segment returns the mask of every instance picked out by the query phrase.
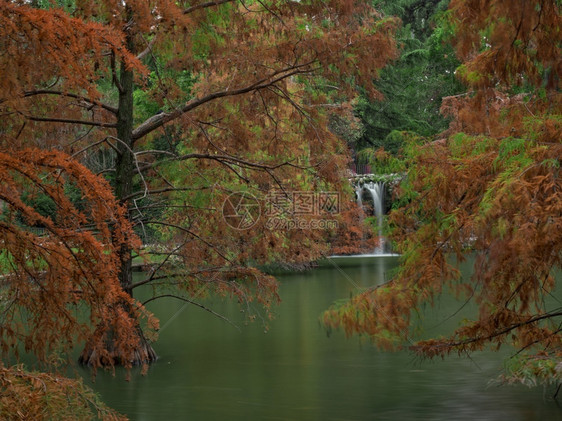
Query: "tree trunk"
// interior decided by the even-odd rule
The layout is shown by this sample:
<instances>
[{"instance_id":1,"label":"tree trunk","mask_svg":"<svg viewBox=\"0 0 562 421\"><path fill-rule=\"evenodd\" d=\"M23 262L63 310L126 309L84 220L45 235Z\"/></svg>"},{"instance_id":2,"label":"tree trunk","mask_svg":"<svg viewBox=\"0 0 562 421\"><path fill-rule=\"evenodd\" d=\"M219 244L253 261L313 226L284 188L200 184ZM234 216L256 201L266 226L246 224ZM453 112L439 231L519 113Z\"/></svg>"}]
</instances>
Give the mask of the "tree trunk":
<instances>
[{"instance_id":1,"label":"tree trunk","mask_svg":"<svg viewBox=\"0 0 562 421\"><path fill-rule=\"evenodd\" d=\"M118 365L129 366L137 366L151 363L157 360L157 356L149 342L145 337L140 326L137 330L139 339L139 344L131 356L125 358L116 351L110 334L105 344L105 350L108 354L100 355L87 343L78 360L80 364L93 367Z\"/></svg>"},{"instance_id":2,"label":"tree trunk","mask_svg":"<svg viewBox=\"0 0 562 421\"><path fill-rule=\"evenodd\" d=\"M128 198L132 192L132 185L134 174L134 163L132 134L133 126L133 102L134 76L132 71L127 69L123 62L120 71L119 101L117 119L117 137L119 140L117 145L118 153L116 165L115 195L124 207L128 207ZM131 250L124 244L119 252L121 261L120 282L122 287L128 294L132 296L132 271Z\"/></svg>"},{"instance_id":3,"label":"tree trunk","mask_svg":"<svg viewBox=\"0 0 562 421\"><path fill-rule=\"evenodd\" d=\"M133 181L136 170L133 151L134 144L132 136L133 126L133 104L134 74L132 70L126 68L126 64L122 62L120 68L120 74L118 86L119 90L119 100L117 118L117 149L115 189L116 198L128 209L130 196L133 191ZM112 343L110 333L106 346L111 357L109 361L101 360L94 350L87 344L79 359L80 363L86 365L109 365L114 364L131 365L139 365L153 362L157 359L157 355L144 335L139 325L137 330L139 338L139 349L135 350L132 359L128 357L129 361L123 361L123 356L117 354ZM119 251L119 255L121 264L119 277L121 288L132 297L132 250L126 245L122 245ZM132 45L127 45L131 50Z\"/></svg>"}]
</instances>

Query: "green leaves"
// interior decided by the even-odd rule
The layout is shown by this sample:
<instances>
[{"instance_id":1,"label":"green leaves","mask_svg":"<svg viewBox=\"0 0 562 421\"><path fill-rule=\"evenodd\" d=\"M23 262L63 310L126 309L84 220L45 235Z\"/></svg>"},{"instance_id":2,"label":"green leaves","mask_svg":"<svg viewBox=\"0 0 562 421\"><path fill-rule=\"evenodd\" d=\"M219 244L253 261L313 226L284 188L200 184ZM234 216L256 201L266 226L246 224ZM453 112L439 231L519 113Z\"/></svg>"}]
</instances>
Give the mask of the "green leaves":
<instances>
[{"instance_id":1,"label":"green leaves","mask_svg":"<svg viewBox=\"0 0 562 421\"><path fill-rule=\"evenodd\" d=\"M388 137L392 131L410 131L422 136L431 136L446 128L449 122L439 112L441 98L461 92L462 87L454 76L455 69L459 64L447 39L451 33L447 20L443 18L442 12L445 2L431 2L424 6L412 1L381 2L381 6L390 13L396 13L404 20L404 27L397 33L397 38L402 47L401 57L382 71L377 85L384 96L383 100L371 101L364 98L356 105L356 113L360 117L365 128L364 134L358 143L358 148L369 146L375 148L382 147L395 155L399 148L393 142L393 136Z\"/></svg>"},{"instance_id":2,"label":"green leaves","mask_svg":"<svg viewBox=\"0 0 562 421\"><path fill-rule=\"evenodd\" d=\"M497 382L512 384L517 383L522 384L528 387L534 387L540 383L548 385L558 385L562 380L562 365L559 360L552 355L544 353L543 355L533 355L525 354L513 356L506 360L505 365L505 373L498 377Z\"/></svg>"},{"instance_id":3,"label":"green leaves","mask_svg":"<svg viewBox=\"0 0 562 421\"><path fill-rule=\"evenodd\" d=\"M501 161L504 165L509 166L509 164L515 162L519 162L523 159L528 148L529 143L526 139L520 138L515 138L509 137L500 141L498 152L498 157L494 163L497 163Z\"/></svg>"}]
</instances>

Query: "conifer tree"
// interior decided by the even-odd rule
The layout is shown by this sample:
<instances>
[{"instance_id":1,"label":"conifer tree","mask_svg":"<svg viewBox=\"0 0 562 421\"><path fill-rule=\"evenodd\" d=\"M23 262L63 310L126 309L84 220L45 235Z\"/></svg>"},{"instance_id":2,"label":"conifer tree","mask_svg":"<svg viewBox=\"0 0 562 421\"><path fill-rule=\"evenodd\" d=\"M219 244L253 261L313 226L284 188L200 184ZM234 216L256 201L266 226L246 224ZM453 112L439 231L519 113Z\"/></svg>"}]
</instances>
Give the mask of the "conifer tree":
<instances>
[{"instance_id":1,"label":"conifer tree","mask_svg":"<svg viewBox=\"0 0 562 421\"><path fill-rule=\"evenodd\" d=\"M468 353L488 347L499 348L501 344L511 344L517 351L517 357L508 361L505 380L534 384L538 380L548 383L560 382L562 312L555 294L555 276L562 264L562 205L560 167L562 130L561 99L562 56L560 50L562 38L560 1L541 1L472 0L450 2L449 17L455 32L453 42L461 64L456 73L468 88L467 93L443 99L442 111L454 119L439 141L412 149L409 175L401 187L404 206L390 216L396 248L402 254L400 271L391 282L356 296L345 305L333 308L323 316L329 327L343 327L347 333L365 333L384 347L402 346L404 340L416 341L411 328L417 311L426 303L434 302L442 291L453 290L462 300L476 302L479 311L469 320L463 321L450 336L415 342L412 348L415 352L428 357ZM462 278L457 264L468 258L475 258L471 278Z\"/></svg>"},{"instance_id":2,"label":"conifer tree","mask_svg":"<svg viewBox=\"0 0 562 421\"><path fill-rule=\"evenodd\" d=\"M83 340L88 343L80 360L93 366L152 362L156 357L142 330L155 330L158 324L134 297L134 288L152 285L154 293L150 300L169 295L190 302L212 292L231 297L247 306L256 301L267 308L278 300L276 280L256 270L256 264L277 261L300 265L328 251L327 238L336 234L317 230L283 232L265 229L261 220L252 231L230 229L220 212L226 196L240 191L254 195L262 205L269 190L343 191L342 179L347 167L347 147L326 129L327 109L336 109L353 95L356 86L363 83L376 96L371 77L396 54L392 35L398 21L380 16L366 1L184 1L152 0L148 1L80 0L61 6L57 1L0 1L0 147L0 218L4 278L8 292L2 295L2 329L4 352L13 351L19 342L44 361ZM147 255L145 279L132 277L132 251ZM50 380L30 373L26 377L32 383ZM20 374L13 368L3 379ZM157 242L158 247L146 248L147 241ZM25 325L15 323L23 313ZM89 314L86 322L79 315Z\"/></svg>"}]
</instances>

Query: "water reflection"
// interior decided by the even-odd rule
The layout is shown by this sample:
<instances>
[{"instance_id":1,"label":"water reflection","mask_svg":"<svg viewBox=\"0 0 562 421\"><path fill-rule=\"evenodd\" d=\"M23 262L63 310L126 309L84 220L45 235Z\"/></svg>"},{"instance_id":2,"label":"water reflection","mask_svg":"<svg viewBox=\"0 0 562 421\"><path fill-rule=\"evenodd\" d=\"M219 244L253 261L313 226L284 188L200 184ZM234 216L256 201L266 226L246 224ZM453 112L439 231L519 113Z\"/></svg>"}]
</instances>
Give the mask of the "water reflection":
<instances>
[{"instance_id":1,"label":"water reflection","mask_svg":"<svg viewBox=\"0 0 562 421\"><path fill-rule=\"evenodd\" d=\"M94 386L108 404L137 420L409 420L527 420L560 419L561 412L554 402L543 399L542 390L517 387L487 388L488 379L496 375L501 367L502 355L487 353L477 354L473 360L452 358L444 361L426 362L416 361L408 352L386 353L375 351L369 343L337 333L328 338L318 321L319 315L335 300L348 297L359 289L382 283L396 264L396 257L334 259L311 271L280 276L282 302L267 334L259 322L244 326L239 331L208 313L171 300L156 302L152 309L164 324L179 311L184 309L161 333L156 349L160 358L145 378L134 372L131 382L125 383L120 374L115 378L101 372ZM242 326L244 319L237 306L227 303L216 303L215 308ZM429 313L427 321L437 323L443 316L454 311L457 306L445 303Z\"/></svg>"}]
</instances>

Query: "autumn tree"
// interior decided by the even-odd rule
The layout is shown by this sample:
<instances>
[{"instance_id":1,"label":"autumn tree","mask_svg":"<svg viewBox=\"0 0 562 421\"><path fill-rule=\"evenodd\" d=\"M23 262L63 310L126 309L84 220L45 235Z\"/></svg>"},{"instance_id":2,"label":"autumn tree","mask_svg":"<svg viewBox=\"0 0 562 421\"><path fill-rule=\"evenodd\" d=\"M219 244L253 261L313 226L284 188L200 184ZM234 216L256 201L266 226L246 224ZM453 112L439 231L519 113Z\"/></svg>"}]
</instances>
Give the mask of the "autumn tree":
<instances>
[{"instance_id":1,"label":"autumn tree","mask_svg":"<svg viewBox=\"0 0 562 421\"><path fill-rule=\"evenodd\" d=\"M0 254L2 291L0 325L1 348L4 357L22 352L34 354L41 363L49 364L67 356L74 344L86 341L96 358L95 364L115 364L117 355L123 365L130 367L141 344L138 333L139 323L152 329L157 328L157 321L121 289L118 276L120 265L117 252L124 244L137 249L139 245L124 212L115 200L108 183L62 152L25 148L18 151L0 153ZM67 411L85 419L98 412L110 418L118 416L98 402L94 394L79 382L56 374L28 373L21 367L4 367L0 362L0 412L5 419L17 416L29 419L59 417ZM56 214L45 217L25 202L38 195L56 204ZM80 209L67 196L69 189L79 192L82 199Z\"/></svg>"},{"instance_id":2,"label":"autumn tree","mask_svg":"<svg viewBox=\"0 0 562 421\"><path fill-rule=\"evenodd\" d=\"M23 87L28 84L52 82L58 77L64 77L69 88L86 92L90 86L88 69L82 67L76 58L100 57L109 50L131 64L133 59L119 52L122 41L119 34L113 33L96 24L87 24L68 17L59 11L43 12L3 1L0 5L2 57L0 63L2 86L0 97L0 141L2 148L0 155L0 272L1 292L0 339L3 361L22 353L33 353L39 361L55 370L60 359L68 356L73 346L87 340L97 364L113 364L117 355L127 367L138 357L135 353L141 345L138 329L140 325L153 329L158 326L155 319L121 289L119 281L120 262L116 251L125 246L136 250L141 246L126 216L126 210L117 203L108 183L59 149L57 137L23 136L23 125L17 127L18 115L25 115ZM104 406L93 393L78 380L69 379L60 374L29 372L20 366L6 367L0 362L0 415L6 419L39 419L75 416L88 420L98 415L117 420L118 415ZM55 58L41 47L41 43L68 45ZM35 71L40 64L44 75L42 79Z\"/></svg>"},{"instance_id":3,"label":"autumn tree","mask_svg":"<svg viewBox=\"0 0 562 421\"><path fill-rule=\"evenodd\" d=\"M416 339L412 327L416 313L426 302L433 303L442 291L454 290L462 300L475 302L478 310L474 317L463 322L448 337L417 341L411 348L417 353L428 357L470 353L488 346L497 349L503 344L512 345L517 353L507 364L505 380L534 384L538 380L548 383L560 382L562 312L554 294L556 273L561 267L562 186L560 167L562 130L561 99L562 54L561 8L560 1L451 1L448 14L455 32L453 44L462 63L456 73L468 88L467 93L443 99L442 111L453 118L451 126L438 140L412 150L409 175L401 187L402 199L407 204L389 216L394 227L393 238L402 255L400 271L389 283L366 291L341 306L333 308L323 316L329 327L342 327L346 332L367 334L380 345L392 348ZM461 277L457 264L468 258L474 261L471 278Z\"/></svg>"},{"instance_id":4,"label":"autumn tree","mask_svg":"<svg viewBox=\"0 0 562 421\"><path fill-rule=\"evenodd\" d=\"M394 56L395 19L383 18L364 1L222 1L77 1L62 9L54 2L0 2L1 54L0 142L6 152L5 161L16 160L5 169L14 187L2 197L7 229L19 231L3 246L10 261L9 278L28 288L30 315L39 310L35 286L25 284L29 277L38 278L50 297L57 297L49 322L63 325L46 326L43 334L32 334L26 348L42 355L50 340L61 341L59 333L68 331L63 344L75 343L76 331L81 339L91 334L81 360L91 365L150 362L156 357L140 330L142 315L153 328L155 323L133 297L134 288L152 286L150 301L167 295L191 302L209 293L232 297L248 306L256 301L267 308L278 299L275 280L257 270L255 265L277 261L300 264L327 252L330 233L319 230L281 232L266 229L262 218L252 230L235 230L227 225L220 211L227 195L240 191L253 194L263 206L268 191L314 190L345 191L341 181L347 165L347 147L326 128L327 109L333 110L345 103L359 83L377 95L371 82L375 72ZM90 332L63 311L80 299L97 309L89 321ZM132 251L138 246L148 268L143 279L132 278ZM34 206L40 200L53 206L49 214L41 214ZM46 238L26 232L34 225L46 230ZM98 284L96 301L82 292ZM152 246L136 245L131 229ZM10 330L13 345L24 337ZM64 323L76 323L77 329L63 330ZM27 257L32 256L33 271L29 273ZM34 192L24 201L28 187Z\"/></svg>"}]
</instances>

